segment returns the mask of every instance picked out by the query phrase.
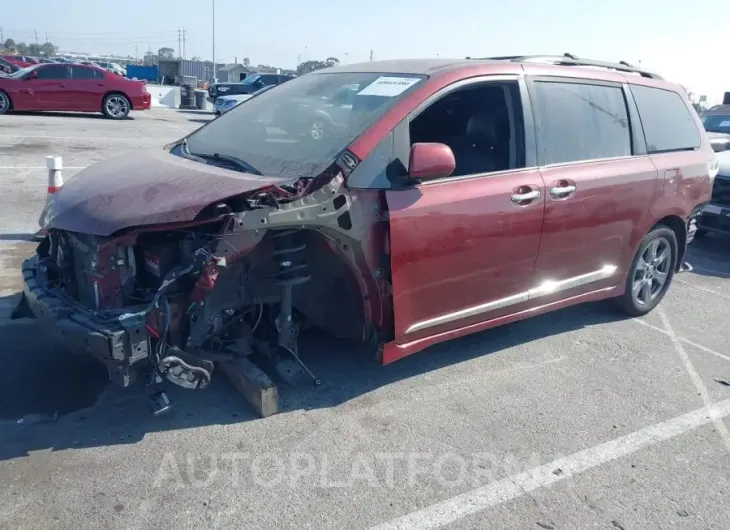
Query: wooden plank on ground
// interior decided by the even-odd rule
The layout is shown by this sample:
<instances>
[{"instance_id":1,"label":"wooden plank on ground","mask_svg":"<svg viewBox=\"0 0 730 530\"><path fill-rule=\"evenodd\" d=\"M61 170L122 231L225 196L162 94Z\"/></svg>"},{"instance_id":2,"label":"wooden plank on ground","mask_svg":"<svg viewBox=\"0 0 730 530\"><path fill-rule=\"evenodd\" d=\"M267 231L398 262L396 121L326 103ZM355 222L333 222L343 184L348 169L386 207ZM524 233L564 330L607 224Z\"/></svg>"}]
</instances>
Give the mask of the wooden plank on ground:
<instances>
[{"instance_id":1,"label":"wooden plank on ground","mask_svg":"<svg viewBox=\"0 0 730 530\"><path fill-rule=\"evenodd\" d=\"M221 370L225 373L234 386L245 398L261 417L267 417L279 412L278 389L268 376L251 362L243 357L234 361L228 361L220 363Z\"/></svg>"}]
</instances>

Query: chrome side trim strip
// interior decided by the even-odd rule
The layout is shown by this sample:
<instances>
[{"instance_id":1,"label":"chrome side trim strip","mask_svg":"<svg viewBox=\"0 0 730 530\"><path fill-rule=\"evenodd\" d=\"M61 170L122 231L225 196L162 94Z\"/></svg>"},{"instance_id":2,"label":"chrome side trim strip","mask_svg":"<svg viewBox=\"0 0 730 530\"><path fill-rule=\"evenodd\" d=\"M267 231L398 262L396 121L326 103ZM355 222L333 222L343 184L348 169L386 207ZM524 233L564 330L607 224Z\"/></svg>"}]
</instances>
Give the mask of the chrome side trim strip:
<instances>
[{"instance_id":1,"label":"chrome side trim strip","mask_svg":"<svg viewBox=\"0 0 730 530\"><path fill-rule=\"evenodd\" d=\"M537 287L528 291L528 299L532 299L580 286L597 281L609 278L616 272L618 266L612 265L607 265L596 271L559 281L546 281Z\"/></svg>"},{"instance_id":2,"label":"chrome side trim strip","mask_svg":"<svg viewBox=\"0 0 730 530\"><path fill-rule=\"evenodd\" d=\"M521 293L443 315L416 323L407 328L406 335L429 328L453 322L513 305L537 298L609 278L619 269L614 265L606 265L600 269L589 273L558 281L546 281L534 288Z\"/></svg>"},{"instance_id":3,"label":"chrome side trim strip","mask_svg":"<svg viewBox=\"0 0 730 530\"><path fill-rule=\"evenodd\" d=\"M441 325L484 313L519 303L528 301L529 292L524 292L515 295L461 310L430 319L415 323L406 330L406 333L411 333L435 326Z\"/></svg>"}]
</instances>

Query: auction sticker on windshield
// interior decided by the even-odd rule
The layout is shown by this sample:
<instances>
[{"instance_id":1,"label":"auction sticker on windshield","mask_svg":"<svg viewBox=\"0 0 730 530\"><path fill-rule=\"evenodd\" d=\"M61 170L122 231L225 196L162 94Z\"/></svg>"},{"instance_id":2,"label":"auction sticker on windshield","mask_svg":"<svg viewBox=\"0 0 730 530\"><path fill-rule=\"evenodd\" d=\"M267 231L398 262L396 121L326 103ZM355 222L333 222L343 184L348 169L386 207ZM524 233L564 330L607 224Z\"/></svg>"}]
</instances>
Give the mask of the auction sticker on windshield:
<instances>
[{"instance_id":1,"label":"auction sticker on windshield","mask_svg":"<svg viewBox=\"0 0 730 530\"><path fill-rule=\"evenodd\" d=\"M399 95L406 90L420 81L422 78L406 77L397 77L381 76L363 89L356 95L371 96L378 96L393 97Z\"/></svg>"}]
</instances>

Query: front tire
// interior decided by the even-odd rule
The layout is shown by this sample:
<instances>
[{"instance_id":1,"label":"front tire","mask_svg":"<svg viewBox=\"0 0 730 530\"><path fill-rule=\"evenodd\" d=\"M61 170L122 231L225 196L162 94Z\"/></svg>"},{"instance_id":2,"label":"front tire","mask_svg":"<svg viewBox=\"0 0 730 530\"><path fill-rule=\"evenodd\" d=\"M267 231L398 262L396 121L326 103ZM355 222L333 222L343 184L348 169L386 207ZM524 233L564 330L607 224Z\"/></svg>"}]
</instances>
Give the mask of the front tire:
<instances>
[{"instance_id":1,"label":"front tire","mask_svg":"<svg viewBox=\"0 0 730 530\"><path fill-rule=\"evenodd\" d=\"M4 92L0 90L0 115L7 113L11 107L11 102L9 96Z\"/></svg>"},{"instance_id":2,"label":"front tire","mask_svg":"<svg viewBox=\"0 0 730 530\"><path fill-rule=\"evenodd\" d=\"M626 283L624 294L617 300L621 308L630 315L635 316L645 315L655 308L663 298L671 284L676 268L678 252L677 240L674 231L663 225L657 225L644 237L634 258Z\"/></svg>"},{"instance_id":3,"label":"front tire","mask_svg":"<svg viewBox=\"0 0 730 530\"><path fill-rule=\"evenodd\" d=\"M102 109L103 114L111 119L119 120L127 118L128 115L131 109L131 104L128 98L121 94L110 94L104 98Z\"/></svg>"}]
</instances>

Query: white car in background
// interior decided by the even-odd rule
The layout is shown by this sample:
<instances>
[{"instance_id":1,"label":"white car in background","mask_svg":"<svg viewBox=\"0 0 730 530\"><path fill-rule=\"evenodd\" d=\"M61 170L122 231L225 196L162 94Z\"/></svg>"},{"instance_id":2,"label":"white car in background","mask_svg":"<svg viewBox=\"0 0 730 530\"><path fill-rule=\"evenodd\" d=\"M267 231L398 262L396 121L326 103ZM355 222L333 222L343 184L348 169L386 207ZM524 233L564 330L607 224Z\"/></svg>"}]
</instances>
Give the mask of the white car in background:
<instances>
[{"instance_id":1,"label":"white car in background","mask_svg":"<svg viewBox=\"0 0 730 530\"><path fill-rule=\"evenodd\" d=\"M218 116L230 110L245 101L269 89L273 88L278 85L268 85L255 92L252 94L237 94L226 96L220 96L216 98L214 112L216 116Z\"/></svg>"}]
</instances>

